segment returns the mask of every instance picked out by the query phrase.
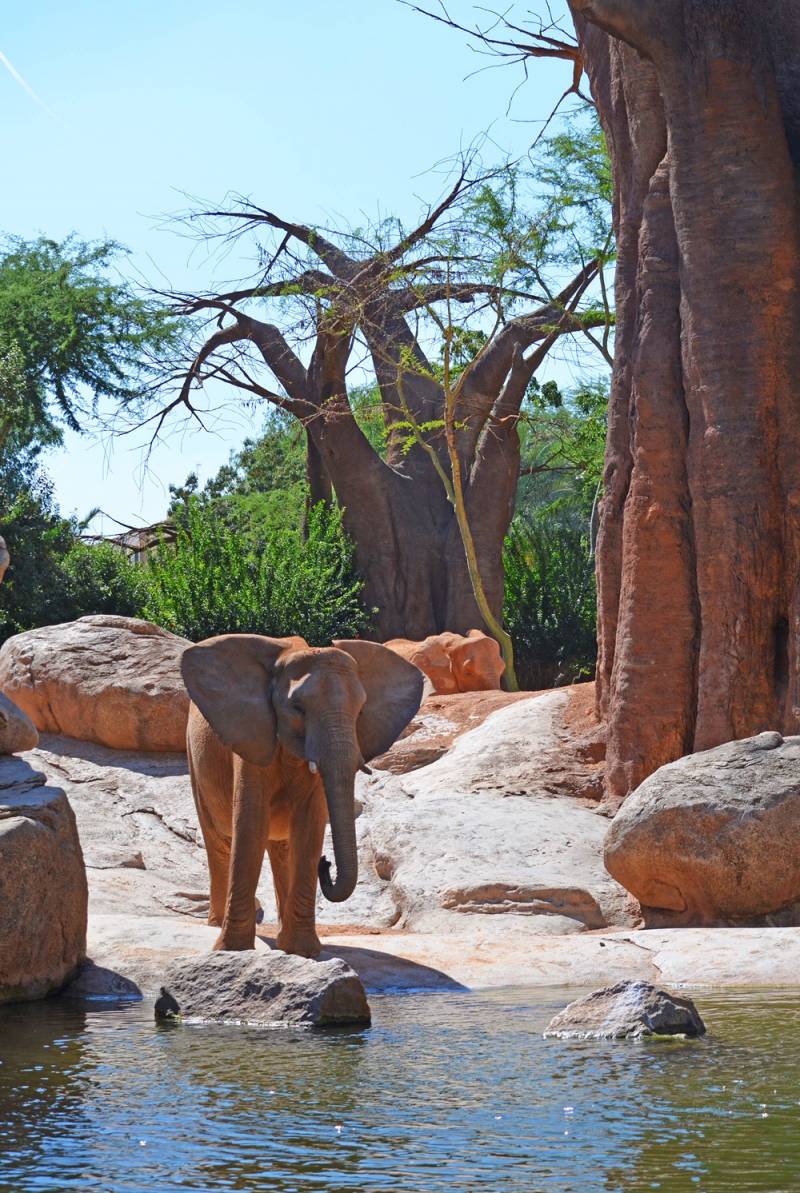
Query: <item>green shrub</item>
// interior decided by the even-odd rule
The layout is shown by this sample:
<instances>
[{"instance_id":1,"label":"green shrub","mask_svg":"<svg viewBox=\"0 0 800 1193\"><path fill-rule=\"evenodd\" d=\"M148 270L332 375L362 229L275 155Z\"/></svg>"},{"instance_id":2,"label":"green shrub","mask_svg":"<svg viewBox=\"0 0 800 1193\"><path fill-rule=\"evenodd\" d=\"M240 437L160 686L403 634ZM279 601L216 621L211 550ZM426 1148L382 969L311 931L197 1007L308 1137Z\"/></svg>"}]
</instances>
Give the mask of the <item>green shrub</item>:
<instances>
[{"instance_id":1,"label":"green shrub","mask_svg":"<svg viewBox=\"0 0 800 1193\"><path fill-rule=\"evenodd\" d=\"M152 554L145 568L147 591L142 616L194 641L225 632L250 632L280 637L298 634L314 645L323 645L338 637L356 637L369 622L361 601L363 582L354 571L352 546L343 529L340 512L320 504L309 512L306 540L295 530L276 531L255 544L222 516L220 510L191 498L174 544L161 544Z\"/></svg>"},{"instance_id":2,"label":"green shrub","mask_svg":"<svg viewBox=\"0 0 800 1193\"><path fill-rule=\"evenodd\" d=\"M70 620L92 613L103 613L138 617L146 596L146 586L142 568L130 560L123 551L109 543L89 544L77 541L63 558L62 569L66 581L65 602L68 607Z\"/></svg>"},{"instance_id":3,"label":"green shrub","mask_svg":"<svg viewBox=\"0 0 800 1193\"><path fill-rule=\"evenodd\" d=\"M504 618L514 644L517 675L523 689L536 690L562 683L578 682L593 677L596 658L596 602L593 560L590 555L587 533L551 511L536 517L517 517L512 524L504 546L505 591Z\"/></svg>"}]
</instances>

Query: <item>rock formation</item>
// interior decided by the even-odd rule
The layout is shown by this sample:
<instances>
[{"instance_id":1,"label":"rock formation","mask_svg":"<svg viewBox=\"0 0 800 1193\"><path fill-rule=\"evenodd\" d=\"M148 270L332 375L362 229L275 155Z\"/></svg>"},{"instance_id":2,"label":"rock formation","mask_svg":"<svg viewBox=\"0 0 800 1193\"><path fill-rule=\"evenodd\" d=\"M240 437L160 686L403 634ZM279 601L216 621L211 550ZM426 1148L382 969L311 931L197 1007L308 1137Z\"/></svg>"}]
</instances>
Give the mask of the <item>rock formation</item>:
<instances>
[{"instance_id":1,"label":"rock formation","mask_svg":"<svg viewBox=\"0 0 800 1193\"><path fill-rule=\"evenodd\" d=\"M765 732L756 736L685 757L659 768L626 801L612 823L605 844L605 862L609 872L639 900L648 923L706 925L763 922L764 917L781 913L783 922L798 922L791 907L800 901L800 737L782 738L778 732Z\"/></svg>"},{"instance_id":2,"label":"rock formation","mask_svg":"<svg viewBox=\"0 0 800 1193\"><path fill-rule=\"evenodd\" d=\"M38 734L35 726L28 716L9 698L0 691L0 755L7 755L35 748L38 743ZM2 582L10 562L10 557L4 539L0 536L0 582Z\"/></svg>"},{"instance_id":3,"label":"rock formation","mask_svg":"<svg viewBox=\"0 0 800 1193\"><path fill-rule=\"evenodd\" d=\"M118 749L148 751L184 751L188 701L178 665L187 641L143 620L108 615L92 615L73 622L26 631L8 640L0 651L0 687L16 701L41 732L57 733Z\"/></svg>"},{"instance_id":4,"label":"rock formation","mask_svg":"<svg viewBox=\"0 0 800 1193\"><path fill-rule=\"evenodd\" d=\"M178 1017L203 1020L276 1025L297 1024L316 1027L369 1024L371 1016L364 988L357 974L344 962L338 959L315 961L279 952L217 952L202 957L174 962L169 968L155 1010L157 1018Z\"/></svg>"},{"instance_id":5,"label":"rock formation","mask_svg":"<svg viewBox=\"0 0 800 1193\"><path fill-rule=\"evenodd\" d=\"M40 998L59 988L76 972L85 956L87 921L87 884L75 819L63 790L45 784L45 778L21 759L0 757L0 1003Z\"/></svg>"},{"instance_id":6,"label":"rock formation","mask_svg":"<svg viewBox=\"0 0 800 1193\"><path fill-rule=\"evenodd\" d=\"M39 737L36 727L27 715L9 698L0 691L0 755L8 755L33 749L38 745Z\"/></svg>"},{"instance_id":7,"label":"rock formation","mask_svg":"<svg viewBox=\"0 0 800 1193\"><path fill-rule=\"evenodd\" d=\"M598 990L571 1003L551 1020L545 1032L545 1037L592 1039L640 1038L657 1035L678 1035L694 1038L704 1035L706 1030L704 1023L691 1000L677 997L644 981L622 981L613 986Z\"/></svg>"}]
</instances>

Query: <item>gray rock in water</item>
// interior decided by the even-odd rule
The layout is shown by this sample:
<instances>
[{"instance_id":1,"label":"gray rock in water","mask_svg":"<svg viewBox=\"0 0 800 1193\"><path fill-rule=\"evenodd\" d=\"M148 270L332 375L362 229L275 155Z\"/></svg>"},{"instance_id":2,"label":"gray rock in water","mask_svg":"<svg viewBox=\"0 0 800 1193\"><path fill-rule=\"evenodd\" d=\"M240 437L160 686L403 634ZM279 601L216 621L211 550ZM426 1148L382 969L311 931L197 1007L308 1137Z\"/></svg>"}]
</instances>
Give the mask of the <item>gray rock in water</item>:
<instances>
[{"instance_id":1,"label":"gray rock in water","mask_svg":"<svg viewBox=\"0 0 800 1193\"><path fill-rule=\"evenodd\" d=\"M234 952L216 951L207 956L174 962L169 968L155 1008L156 1018L183 1018L269 1025L299 1024L317 1027L370 1023L371 1015L364 988L358 975L341 959L315 961L277 951L266 953L252 951Z\"/></svg>"},{"instance_id":2,"label":"gray rock in water","mask_svg":"<svg viewBox=\"0 0 800 1193\"><path fill-rule=\"evenodd\" d=\"M692 1038L704 1035L706 1028L692 1001L675 996L644 981L622 981L610 987L603 988L574 1001L552 1019L544 1033L544 1037L598 1039L640 1038L657 1035L679 1035Z\"/></svg>"},{"instance_id":3,"label":"gray rock in water","mask_svg":"<svg viewBox=\"0 0 800 1193\"><path fill-rule=\"evenodd\" d=\"M89 960L84 963L75 979L63 990L62 997L95 1000L139 1000L143 997L140 988L132 981L113 970L106 967L96 965L93 961Z\"/></svg>"}]
</instances>

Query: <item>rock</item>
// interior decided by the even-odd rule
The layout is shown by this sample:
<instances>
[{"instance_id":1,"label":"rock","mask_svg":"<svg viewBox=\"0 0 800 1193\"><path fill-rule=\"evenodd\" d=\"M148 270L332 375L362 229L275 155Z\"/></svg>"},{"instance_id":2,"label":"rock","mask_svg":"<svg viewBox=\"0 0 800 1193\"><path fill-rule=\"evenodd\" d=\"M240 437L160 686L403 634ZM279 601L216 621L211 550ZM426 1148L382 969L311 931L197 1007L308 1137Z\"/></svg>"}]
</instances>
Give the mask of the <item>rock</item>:
<instances>
[{"instance_id":1,"label":"rock","mask_svg":"<svg viewBox=\"0 0 800 1193\"><path fill-rule=\"evenodd\" d=\"M489 715L508 705L531 697L531 693L492 691L459 693L449 695L433 694L424 701L415 717L391 749L371 762L373 769L387 770L395 774L403 774L434 762L448 752L457 738L481 725Z\"/></svg>"},{"instance_id":2,"label":"rock","mask_svg":"<svg viewBox=\"0 0 800 1193\"><path fill-rule=\"evenodd\" d=\"M777 732L768 732L688 756L659 768L627 799L611 825L605 843L605 867L641 903L647 924L727 924L764 922L764 918L785 912L781 922L797 922L795 905L800 899L800 737L783 738Z\"/></svg>"},{"instance_id":3,"label":"rock","mask_svg":"<svg viewBox=\"0 0 800 1193\"><path fill-rule=\"evenodd\" d=\"M38 743L39 737L36 727L27 715L8 697L0 691L0 755L9 755L34 749Z\"/></svg>"},{"instance_id":4,"label":"rock","mask_svg":"<svg viewBox=\"0 0 800 1193\"><path fill-rule=\"evenodd\" d=\"M622 981L614 985L598 990L571 1003L551 1020L544 1033L545 1037L591 1039L639 1038L658 1035L677 1035L694 1038L704 1035L706 1028L692 1001L675 996L644 981Z\"/></svg>"},{"instance_id":5,"label":"rock","mask_svg":"<svg viewBox=\"0 0 800 1193\"><path fill-rule=\"evenodd\" d=\"M141 1000L142 993L137 984L112 969L99 966L92 961L86 961L77 975L62 991L62 996L81 999L114 1001Z\"/></svg>"},{"instance_id":6,"label":"rock","mask_svg":"<svg viewBox=\"0 0 800 1193\"><path fill-rule=\"evenodd\" d=\"M563 794L552 781L551 768L570 691L563 690L508 703L471 731L458 738L448 753L432 764L402 775L377 775L360 789L375 867L387 884L398 911L397 926L422 931L476 932L477 922L493 919L494 934L527 927L528 931L563 933L602 928L611 924L631 926L637 917L624 890L610 879L602 864L602 845L607 823L584 804Z\"/></svg>"},{"instance_id":7,"label":"rock","mask_svg":"<svg viewBox=\"0 0 800 1193\"><path fill-rule=\"evenodd\" d=\"M363 985L355 972L342 960L313 961L279 952L218 952L197 959L174 962L169 968L155 1010L157 1018L178 1016L207 1021L229 1021L274 1025L297 1024L319 1027L369 1023L371 1017Z\"/></svg>"},{"instance_id":8,"label":"rock","mask_svg":"<svg viewBox=\"0 0 800 1193\"><path fill-rule=\"evenodd\" d=\"M45 778L21 759L0 757L0 1003L41 998L60 987L75 973L85 956L87 921L87 884L75 819L63 790L45 784Z\"/></svg>"},{"instance_id":9,"label":"rock","mask_svg":"<svg viewBox=\"0 0 800 1193\"><path fill-rule=\"evenodd\" d=\"M180 673L180 659L188 641L141 620L107 615L93 615L70 622L28 631L9 638L0 651L0 688L13 698L41 732L61 734L118 749L148 751L184 751L189 700Z\"/></svg>"},{"instance_id":10,"label":"rock","mask_svg":"<svg viewBox=\"0 0 800 1193\"><path fill-rule=\"evenodd\" d=\"M146 866L141 851L131 852L107 850L101 850L84 856L87 869L132 869L145 870Z\"/></svg>"},{"instance_id":11,"label":"rock","mask_svg":"<svg viewBox=\"0 0 800 1193\"><path fill-rule=\"evenodd\" d=\"M702 985L741 987L743 983L766 990L800 985L800 928L680 928L559 935L530 931L531 920L523 920L519 931L497 932L498 918L465 917L467 931L455 932L450 922L441 932L323 930L321 960L339 956L357 972L368 993L519 986L591 988L599 982L610 984L626 979L678 986L688 979ZM90 913L87 950L95 964L131 979L146 997L156 997L168 966L179 957L200 959L211 952L219 929L182 917L162 913L158 916ZM275 936L267 929L256 936L256 953L269 951Z\"/></svg>"}]
</instances>

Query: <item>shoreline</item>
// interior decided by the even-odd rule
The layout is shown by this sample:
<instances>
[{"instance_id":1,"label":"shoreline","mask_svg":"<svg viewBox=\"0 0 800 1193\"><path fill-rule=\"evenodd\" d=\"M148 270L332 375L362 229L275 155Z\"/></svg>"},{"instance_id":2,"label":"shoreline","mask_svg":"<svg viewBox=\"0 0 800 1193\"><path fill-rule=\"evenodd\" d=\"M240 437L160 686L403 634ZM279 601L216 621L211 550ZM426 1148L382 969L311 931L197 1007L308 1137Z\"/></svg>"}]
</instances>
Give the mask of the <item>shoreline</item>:
<instances>
[{"instance_id":1,"label":"shoreline","mask_svg":"<svg viewBox=\"0 0 800 1193\"><path fill-rule=\"evenodd\" d=\"M800 986L800 927L758 928L644 929L562 935L512 933L497 937L394 931L364 934L325 935L321 960L339 956L359 974L368 993L474 990L508 987L599 987L627 979L642 979L674 989L692 987L771 988ZM218 930L185 917L96 914L89 919L88 955L95 965L136 983L145 999L157 993L169 962L179 957L199 956L211 950ZM259 930L256 950L270 949L270 936Z\"/></svg>"}]
</instances>

